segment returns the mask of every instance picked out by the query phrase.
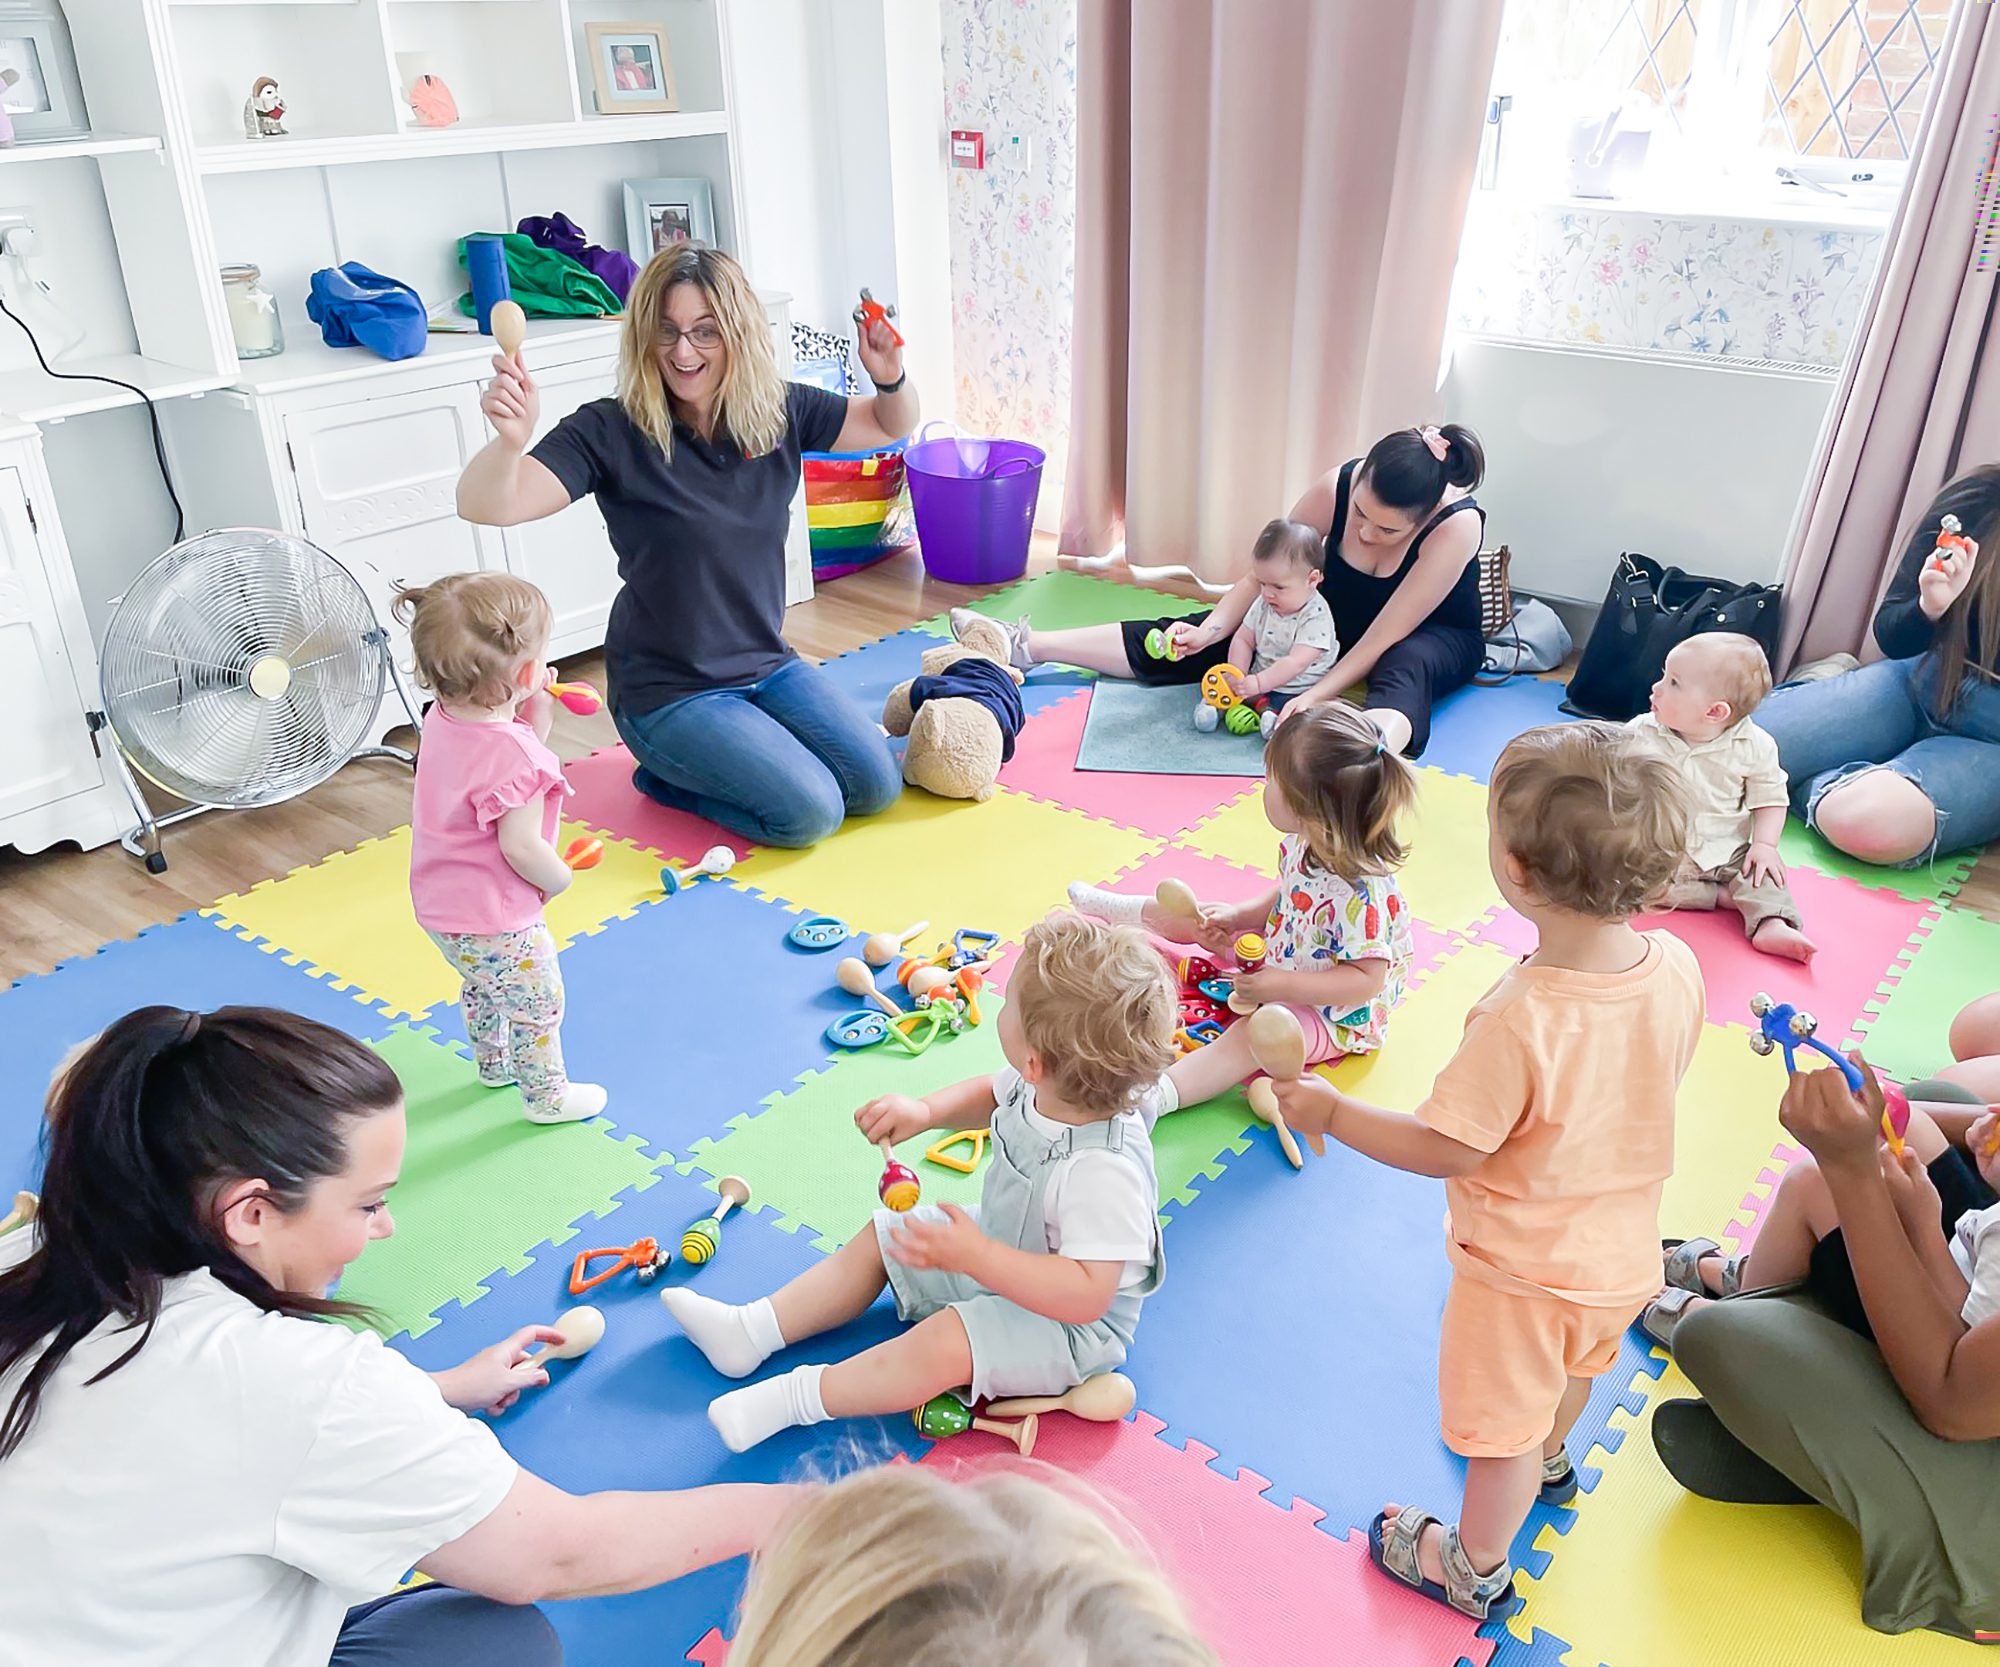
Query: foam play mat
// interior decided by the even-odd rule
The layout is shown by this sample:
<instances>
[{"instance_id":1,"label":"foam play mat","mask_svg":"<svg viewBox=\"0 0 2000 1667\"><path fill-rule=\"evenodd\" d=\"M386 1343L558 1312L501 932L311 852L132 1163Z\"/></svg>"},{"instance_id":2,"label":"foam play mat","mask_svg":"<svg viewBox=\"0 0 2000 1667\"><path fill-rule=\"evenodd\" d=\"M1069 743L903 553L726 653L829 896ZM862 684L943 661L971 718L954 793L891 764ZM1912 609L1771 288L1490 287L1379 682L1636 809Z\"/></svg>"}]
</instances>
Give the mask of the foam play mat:
<instances>
[{"instance_id":1,"label":"foam play mat","mask_svg":"<svg viewBox=\"0 0 2000 1667\"><path fill-rule=\"evenodd\" d=\"M810 851L760 849L639 794L623 747L570 761L569 821L607 839L607 856L549 911L564 954L568 1069L610 1093L602 1118L546 1129L522 1121L517 1090L483 1088L471 1069L449 969L409 912L406 828L0 991L0 1197L36 1180L41 1086L64 1049L136 1005L279 1004L344 1028L379 1050L403 1082L411 1132L392 1236L351 1267L338 1294L368 1306L389 1343L434 1370L566 1307L571 1257L653 1236L672 1248L733 1176L751 1189L704 1266L673 1258L660 1279L736 1302L769 1292L868 1228L883 1160L853 1128L855 1107L883 1093L920 1094L992 1069L1020 936L1078 881L1148 893L1169 876L1220 903L1270 890L1278 851L1254 761L1212 771L1193 751L1228 744L1187 726L1189 696L1039 667L1026 689L1027 725L990 801L944 801L915 790ZM1515 1543L1524 1606L1511 1620L1477 1627L1388 1583L1368 1563L1365 1528L1389 1500L1453 1513L1464 1471L1437 1436L1437 1326L1449 1277L1438 1182L1380 1167L1339 1146L1295 1173L1235 1089L1162 1120L1154 1134L1169 1275L1147 1307L1129 1364L1138 1410L1113 1426L1046 1414L1036 1457L1101 1489L1154 1549L1230 1667L1716 1667L1970 1662L1974 1647L1934 1635L1887 1640L1860 1623L1853 1536L1817 1507L1729 1511L1679 1494L1653 1455L1653 1408L1689 1388L1651 1347L1630 1337L1572 1436L1584 1492L1570 1508L1537 1507ZM1676 1169L1661 1201L1662 1230L1747 1246L1794 1151L1776 1120L1783 1064L1748 1047L1749 997L1760 988L1813 1009L1829 1039L1857 1035L1873 1060L1906 1077L1938 1069L1955 1007L2000 984L2000 928L1955 904L1972 858L1899 873L1860 869L1794 825L1784 846L1817 960L1802 969L1751 951L1733 913L1658 917L1703 963L1708 1021L1680 1095ZM635 1278L619 1274L592 1295L609 1319L605 1341L494 1422L519 1461L571 1491L790 1480L905 1458L954 1473L1018 1459L988 1433L928 1442L902 1416L792 1432L732 1457L704 1417L724 1385ZM1486 784L1501 747L1524 726L1560 720L1558 684L1525 679L1455 695L1438 708L1401 882L1414 919L1417 958L1383 1050L1322 1068L1353 1095L1407 1110L1457 1045L1467 1010L1535 940L1487 872ZM801 920L825 914L860 935L923 923L924 951L969 928L994 934L981 1023L917 1052L842 1049L828 1033L858 1002L834 981L841 948L818 954L790 941ZM723 1661L745 1570L739 1561L646 1593L548 1606L577 1667ZM1196 610L1201 603L1057 572L986 595L979 610L1057 630ZM938 618L827 662L831 680L872 706L940 640ZM884 1302L848 1328L778 1356L770 1369L843 1356L898 1329ZM971 1202L981 1179L929 1160L934 1132L901 1148L932 1202ZM1118 753L1090 755L1106 714L1154 699L1169 736L1132 726ZM735 869L664 895L658 871L728 842Z\"/></svg>"}]
</instances>

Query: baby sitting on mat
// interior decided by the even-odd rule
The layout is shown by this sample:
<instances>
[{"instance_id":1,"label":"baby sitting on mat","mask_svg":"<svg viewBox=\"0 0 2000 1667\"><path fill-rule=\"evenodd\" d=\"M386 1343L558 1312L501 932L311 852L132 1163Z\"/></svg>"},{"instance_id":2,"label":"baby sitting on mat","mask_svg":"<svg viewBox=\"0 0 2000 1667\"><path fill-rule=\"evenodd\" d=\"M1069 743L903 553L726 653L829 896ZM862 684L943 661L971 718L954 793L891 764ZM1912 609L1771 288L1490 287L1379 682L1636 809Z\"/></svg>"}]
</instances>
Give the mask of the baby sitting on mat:
<instances>
[{"instance_id":1,"label":"baby sitting on mat","mask_svg":"<svg viewBox=\"0 0 2000 1667\"><path fill-rule=\"evenodd\" d=\"M1788 889L1778 843L1787 812L1787 781L1773 739L1750 718L1773 684L1764 650L1752 637L1737 633L1713 632L1694 636L1673 648L1650 695L1651 711L1632 720L1630 727L1663 753L1685 780L1693 801L1692 843L1666 900L1673 909L1716 909L1724 900L1739 913L1752 946L1768 954L1805 962L1815 953Z\"/></svg>"}]
</instances>

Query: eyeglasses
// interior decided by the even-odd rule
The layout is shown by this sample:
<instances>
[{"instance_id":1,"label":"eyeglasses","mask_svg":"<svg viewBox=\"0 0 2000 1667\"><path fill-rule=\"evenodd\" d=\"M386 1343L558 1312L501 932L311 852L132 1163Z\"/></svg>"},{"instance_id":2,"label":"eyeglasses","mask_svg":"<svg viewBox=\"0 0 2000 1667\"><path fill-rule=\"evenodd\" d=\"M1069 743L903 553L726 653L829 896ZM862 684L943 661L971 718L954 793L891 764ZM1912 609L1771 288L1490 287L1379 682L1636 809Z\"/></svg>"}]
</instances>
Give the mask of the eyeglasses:
<instances>
[{"instance_id":1,"label":"eyeglasses","mask_svg":"<svg viewBox=\"0 0 2000 1667\"><path fill-rule=\"evenodd\" d=\"M702 322L684 332L671 324L661 324L657 339L660 346L671 352L677 346L683 335L699 350L710 351L722 345L723 334L719 326L711 322Z\"/></svg>"}]
</instances>

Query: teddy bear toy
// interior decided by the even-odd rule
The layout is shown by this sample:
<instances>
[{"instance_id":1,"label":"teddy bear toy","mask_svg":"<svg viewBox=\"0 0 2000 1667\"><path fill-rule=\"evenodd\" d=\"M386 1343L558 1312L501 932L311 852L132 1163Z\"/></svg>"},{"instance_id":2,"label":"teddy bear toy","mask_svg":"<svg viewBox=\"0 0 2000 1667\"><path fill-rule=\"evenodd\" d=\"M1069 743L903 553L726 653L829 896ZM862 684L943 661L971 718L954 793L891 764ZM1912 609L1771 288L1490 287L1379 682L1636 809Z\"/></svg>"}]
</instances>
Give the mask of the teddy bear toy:
<instances>
[{"instance_id":1,"label":"teddy bear toy","mask_svg":"<svg viewBox=\"0 0 2000 1667\"><path fill-rule=\"evenodd\" d=\"M1025 714L1019 690L1024 674L1009 665L1006 633L996 622L980 619L964 632L963 639L930 649L922 657L922 674L890 691L881 721L891 735L909 737L903 768L904 781L943 797L983 801L992 796L999 767L1011 757Z\"/></svg>"}]
</instances>

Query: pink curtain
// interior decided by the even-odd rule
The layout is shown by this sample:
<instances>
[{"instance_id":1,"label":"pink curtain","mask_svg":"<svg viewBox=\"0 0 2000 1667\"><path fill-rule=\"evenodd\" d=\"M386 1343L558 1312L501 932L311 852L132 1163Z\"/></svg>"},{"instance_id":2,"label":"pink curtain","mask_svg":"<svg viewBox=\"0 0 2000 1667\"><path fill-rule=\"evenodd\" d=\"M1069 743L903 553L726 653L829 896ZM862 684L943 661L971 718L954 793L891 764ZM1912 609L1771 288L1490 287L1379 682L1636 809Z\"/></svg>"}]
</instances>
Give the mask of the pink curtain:
<instances>
[{"instance_id":1,"label":"pink curtain","mask_svg":"<svg viewBox=\"0 0 2000 1667\"><path fill-rule=\"evenodd\" d=\"M1498 36L1501 0L1082 0L1079 8L1078 225L1071 442L1061 541L1064 552L1098 556L1123 537L1133 563L1188 566L1211 581L1240 574L1256 531L1318 476L1391 429L1438 418L1436 384L1448 301Z\"/></svg>"},{"instance_id":2,"label":"pink curtain","mask_svg":"<svg viewBox=\"0 0 2000 1667\"><path fill-rule=\"evenodd\" d=\"M1965 468L2000 459L2000 363L1991 316L2000 259L2000 179L1995 179L1996 111L2000 111L2000 34L1991 4L1960 4L1954 12L1903 201L1889 235L1883 262L1810 473L1786 573L1785 627L1778 659L1782 667L1839 651L1873 655L1871 620L1913 523L1940 487Z\"/></svg>"}]
</instances>

